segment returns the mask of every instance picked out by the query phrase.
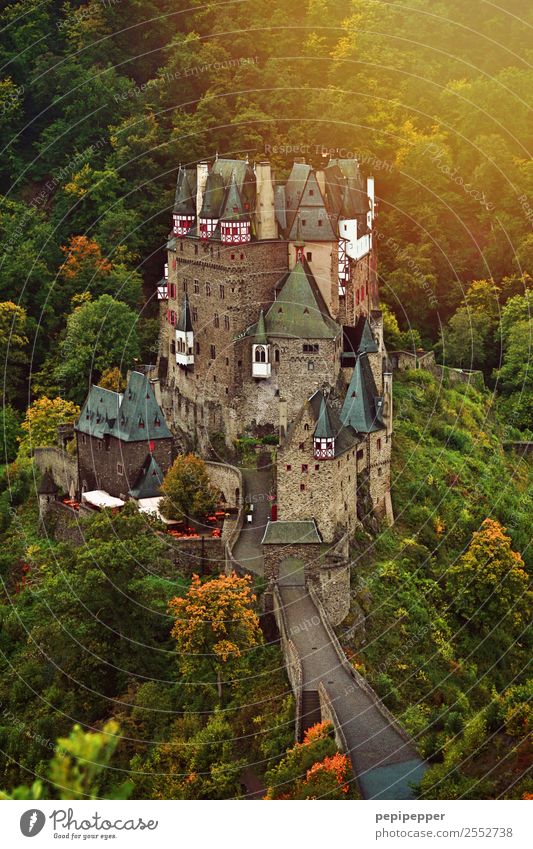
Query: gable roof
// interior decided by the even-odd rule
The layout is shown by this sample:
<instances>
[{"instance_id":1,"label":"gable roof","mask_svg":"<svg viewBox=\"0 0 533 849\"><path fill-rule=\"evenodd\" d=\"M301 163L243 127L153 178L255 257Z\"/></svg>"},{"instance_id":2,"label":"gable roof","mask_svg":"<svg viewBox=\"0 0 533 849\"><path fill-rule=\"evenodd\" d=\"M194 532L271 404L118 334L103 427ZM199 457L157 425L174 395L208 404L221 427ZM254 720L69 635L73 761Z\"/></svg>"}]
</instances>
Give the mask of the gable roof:
<instances>
[{"instance_id":1,"label":"gable roof","mask_svg":"<svg viewBox=\"0 0 533 849\"><path fill-rule=\"evenodd\" d=\"M261 542L262 545L295 544L321 544L321 539L315 521L311 519L309 520L293 521L268 521L263 538Z\"/></svg>"},{"instance_id":2,"label":"gable roof","mask_svg":"<svg viewBox=\"0 0 533 849\"><path fill-rule=\"evenodd\" d=\"M291 226L289 230L288 238L292 240L299 238L315 241L331 241L336 239L331 217L328 213L320 187L314 171L310 171L305 182L296 213L292 220Z\"/></svg>"},{"instance_id":3,"label":"gable roof","mask_svg":"<svg viewBox=\"0 0 533 849\"><path fill-rule=\"evenodd\" d=\"M166 423L163 413L157 402L150 382L144 374L134 371L130 376L127 387L123 395L103 388L96 385L92 386L84 403L75 429L79 432L101 439L106 435L113 436L123 441L132 442L154 439L171 438L171 434Z\"/></svg>"},{"instance_id":4,"label":"gable roof","mask_svg":"<svg viewBox=\"0 0 533 849\"><path fill-rule=\"evenodd\" d=\"M351 379L340 415L341 420L346 425L350 425L357 433L370 433L384 428L385 426L381 418L381 412L383 404L383 398L378 393L370 365L366 354L361 354L357 356Z\"/></svg>"},{"instance_id":5,"label":"gable roof","mask_svg":"<svg viewBox=\"0 0 533 849\"><path fill-rule=\"evenodd\" d=\"M266 332L268 336L309 339L334 338L340 333L340 326L331 318L318 286L305 260L298 261L293 270L287 273L282 279L276 299L267 312L265 318Z\"/></svg>"},{"instance_id":6,"label":"gable roof","mask_svg":"<svg viewBox=\"0 0 533 849\"><path fill-rule=\"evenodd\" d=\"M162 470L155 459L152 454L148 454L138 475L133 487L129 491L129 495L136 499L156 497L160 494L160 488L164 478Z\"/></svg>"}]
</instances>

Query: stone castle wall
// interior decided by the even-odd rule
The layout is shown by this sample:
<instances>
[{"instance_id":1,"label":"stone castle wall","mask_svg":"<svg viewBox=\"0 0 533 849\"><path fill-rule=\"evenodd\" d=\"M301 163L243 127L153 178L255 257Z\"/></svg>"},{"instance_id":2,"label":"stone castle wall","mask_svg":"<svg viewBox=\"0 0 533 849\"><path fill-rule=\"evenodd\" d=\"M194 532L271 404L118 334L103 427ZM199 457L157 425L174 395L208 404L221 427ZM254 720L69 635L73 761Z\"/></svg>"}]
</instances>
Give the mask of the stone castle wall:
<instances>
[{"instance_id":1,"label":"stone castle wall","mask_svg":"<svg viewBox=\"0 0 533 849\"><path fill-rule=\"evenodd\" d=\"M278 519L286 521L314 518L324 541L332 543L340 529L353 532L357 525L356 503L357 475L356 446L335 459L319 461L313 457L313 432L315 426L307 409L302 414L295 422L288 441L278 453L277 484L278 500Z\"/></svg>"},{"instance_id":2,"label":"stone castle wall","mask_svg":"<svg viewBox=\"0 0 533 849\"><path fill-rule=\"evenodd\" d=\"M110 436L108 441L83 434L78 434L79 480L80 488L85 491L101 489L116 497L126 497L128 492L135 484L137 477L148 454L152 453L164 474L169 469L172 462L172 438L154 440L152 452L150 452L150 441L124 442Z\"/></svg>"},{"instance_id":3,"label":"stone castle wall","mask_svg":"<svg viewBox=\"0 0 533 849\"><path fill-rule=\"evenodd\" d=\"M69 454L63 449L56 447L43 447L34 449L34 459L38 469L43 474L48 469L50 470L54 481L63 494L74 494L79 491L77 457Z\"/></svg>"}]
</instances>

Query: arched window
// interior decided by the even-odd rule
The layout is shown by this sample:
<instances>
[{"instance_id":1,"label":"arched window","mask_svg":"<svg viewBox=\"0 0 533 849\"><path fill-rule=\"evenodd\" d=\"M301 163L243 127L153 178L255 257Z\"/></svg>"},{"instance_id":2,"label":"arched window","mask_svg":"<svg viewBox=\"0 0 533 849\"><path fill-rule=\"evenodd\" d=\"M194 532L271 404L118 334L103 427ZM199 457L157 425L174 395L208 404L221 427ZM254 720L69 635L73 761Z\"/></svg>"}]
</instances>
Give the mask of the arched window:
<instances>
[{"instance_id":1,"label":"arched window","mask_svg":"<svg viewBox=\"0 0 533 849\"><path fill-rule=\"evenodd\" d=\"M278 348L275 348L274 356L275 358L275 362L278 363L280 362L280 352Z\"/></svg>"},{"instance_id":2,"label":"arched window","mask_svg":"<svg viewBox=\"0 0 533 849\"><path fill-rule=\"evenodd\" d=\"M266 351L264 347L262 346L257 346L255 352L255 360L256 362L265 363L266 361Z\"/></svg>"}]
</instances>

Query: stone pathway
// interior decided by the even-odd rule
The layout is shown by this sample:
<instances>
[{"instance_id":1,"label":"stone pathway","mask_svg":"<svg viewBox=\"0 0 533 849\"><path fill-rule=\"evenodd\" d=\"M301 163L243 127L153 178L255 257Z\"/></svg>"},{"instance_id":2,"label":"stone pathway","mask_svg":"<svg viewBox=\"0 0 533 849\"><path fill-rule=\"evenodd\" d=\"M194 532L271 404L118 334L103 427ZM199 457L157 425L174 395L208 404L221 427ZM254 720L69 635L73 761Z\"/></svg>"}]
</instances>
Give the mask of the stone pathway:
<instances>
[{"instance_id":1,"label":"stone pathway","mask_svg":"<svg viewBox=\"0 0 533 849\"><path fill-rule=\"evenodd\" d=\"M313 602L304 586L293 586L298 583L294 576L289 575L279 582L279 589L285 612L289 632L302 660L304 690L317 691L319 682L325 686L346 739L347 749L363 797L369 799L409 799L414 797L409 783L417 783L427 768L411 743L407 742L379 709L371 696L360 687L341 663ZM271 470L244 470L243 475L246 502L254 504L252 524L245 523L233 551L233 556L243 568L258 575L263 575L263 561L261 542L269 518L271 503L268 498L272 482Z\"/></svg>"},{"instance_id":2,"label":"stone pathway","mask_svg":"<svg viewBox=\"0 0 533 849\"><path fill-rule=\"evenodd\" d=\"M248 524L245 519L242 530L232 552L235 559L243 568L262 576L263 572L263 559L261 547L261 543L270 514L271 504L268 498L272 485L272 473L270 469L263 470L243 470L244 496L245 503L254 505L252 524Z\"/></svg>"},{"instance_id":3,"label":"stone pathway","mask_svg":"<svg viewBox=\"0 0 533 849\"><path fill-rule=\"evenodd\" d=\"M422 776L425 766L412 744L408 743L381 712L370 695L363 690L340 663L336 652L322 623L317 609L305 588L279 586L289 632L302 660L304 690L317 690L320 681L325 686L343 731L352 763L363 797L370 799L406 799L413 798L410 782L416 783Z\"/></svg>"}]
</instances>

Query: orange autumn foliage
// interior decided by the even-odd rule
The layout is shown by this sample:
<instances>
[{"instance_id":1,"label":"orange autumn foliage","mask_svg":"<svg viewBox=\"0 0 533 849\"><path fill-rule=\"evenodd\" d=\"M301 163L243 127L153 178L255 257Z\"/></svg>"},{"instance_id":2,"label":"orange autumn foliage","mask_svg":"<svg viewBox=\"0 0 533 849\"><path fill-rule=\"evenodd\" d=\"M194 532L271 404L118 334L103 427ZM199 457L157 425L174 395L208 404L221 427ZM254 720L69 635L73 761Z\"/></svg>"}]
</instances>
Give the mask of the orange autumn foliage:
<instances>
[{"instance_id":1,"label":"orange autumn foliage","mask_svg":"<svg viewBox=\"0 0 533 849\"><path fill-rule=\"evenodd\" d=\"M93 268L94 272L108 274L112 268L112 264L102 256L100 246L94 241L85 236L72 236L68 245L61 246L61 250L65 253L67 257L61 268L61 273L65 279L72 279L78 276L81 269L89 265Z\"/></svg>"},{"instance_id":2,"label":"orange autumn foliage","mask_svg":"<svg viewBox=\"0 0 533 849\"><path fill-rule=\"evenodd\" d=\"M316 779L320 780L323 776L328 777L333 777L339 788L342 793L347 794L349 790L350 766L348 758L345 754L337 753L332 756L326 756L323 760L312 765L307 771L304 787L312 781Z\"/></svg>"},{"instance_id":3,"label":"orange autumn foliage","mask_svg":"<svg viewBox=\"0 0 533 849\"><path fill-rule=\"evenodd\" d=\"M171 599L168 610L176 617L171 632L177 644L180 665L184 674L197 674L205 664L219 674L226 665L233 665L233 673L239 662L245 660L246 653L262 641L258 617L253 608L256 597L251 591L251 580L249 576L239 577L234 573L228 576L224 575L202 582L198 575L193 575L190 588L184 597Z\"/></svg>"}]
</instances>

